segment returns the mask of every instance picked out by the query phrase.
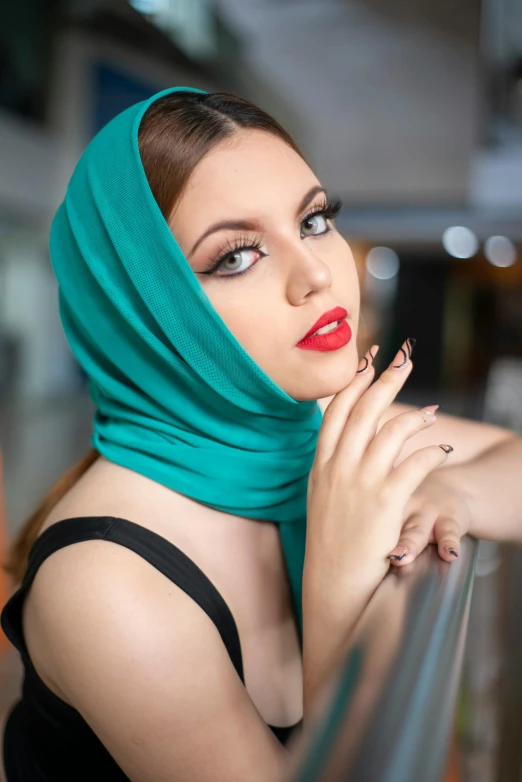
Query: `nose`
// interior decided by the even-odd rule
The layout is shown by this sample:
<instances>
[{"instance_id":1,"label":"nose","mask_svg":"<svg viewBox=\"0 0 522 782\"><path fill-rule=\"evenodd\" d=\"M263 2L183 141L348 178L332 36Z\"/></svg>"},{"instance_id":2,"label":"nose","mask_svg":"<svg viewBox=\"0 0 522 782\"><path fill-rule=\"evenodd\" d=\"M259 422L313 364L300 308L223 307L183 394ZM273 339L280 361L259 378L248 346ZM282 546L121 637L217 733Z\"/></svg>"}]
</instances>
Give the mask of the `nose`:
<instances>
[{"instance_id":1,"label":"nose","mask_svg":"<svg viewBox=\"0 0 522 782\"><path fill-rule=\"evenodd\" d=\"M300 304L311 292L319 292L330 287L332 283L332 274L329 265L324 261L313 247L312 241L298 240L298 244L292 243L292 247L287 249L289 258L287 292L289 301L293 304Z\"/></svg>"}]
</instances>

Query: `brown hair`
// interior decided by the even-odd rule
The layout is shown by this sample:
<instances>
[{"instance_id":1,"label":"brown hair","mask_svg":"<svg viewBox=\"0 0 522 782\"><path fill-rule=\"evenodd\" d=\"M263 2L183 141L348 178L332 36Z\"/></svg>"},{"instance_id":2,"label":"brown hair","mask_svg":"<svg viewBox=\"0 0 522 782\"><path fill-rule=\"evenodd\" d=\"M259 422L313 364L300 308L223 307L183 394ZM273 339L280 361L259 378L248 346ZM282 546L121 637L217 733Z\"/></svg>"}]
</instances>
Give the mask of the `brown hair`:
<instances>
[{"instance_id":1,"label":"brown hair","mask_svg":"<svg viewBox=\"0 0 522 782\"><path fill-rule=\"evenodd\" d=\"M143 116L138 133L138 144L143 167L153 194L164 217L168 219L194 169L204 156L218 143L245 129L262 130L278 137L304 159L303 155L291 137L275 119L258 107L246 100L228 93L199 93L180 91L165 96L152 103ZM4 568L18 582L22 580L27 566L28 554L43 524L53 508L97 459L100 453L91 448L84 458L58 479L43 498L36 510L21 528L10 549Z\"/></svg>"}]
</instances>

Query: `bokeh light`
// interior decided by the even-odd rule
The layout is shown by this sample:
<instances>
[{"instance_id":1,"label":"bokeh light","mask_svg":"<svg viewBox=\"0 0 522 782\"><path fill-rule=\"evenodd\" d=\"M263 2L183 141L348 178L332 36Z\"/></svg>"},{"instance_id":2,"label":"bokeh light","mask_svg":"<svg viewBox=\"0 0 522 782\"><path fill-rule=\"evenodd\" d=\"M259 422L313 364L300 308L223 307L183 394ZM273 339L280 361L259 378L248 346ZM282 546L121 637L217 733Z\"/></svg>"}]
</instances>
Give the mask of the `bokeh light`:
<instances>
[{"instance_id":1,"label":"bokeh light","mask_svg":"<svg viewBox=\"0 0 522 782\"><path fill-rule=\"evenodd\" d=\"M444 231L442 238L442 243L446 251L455 258L469 258L475 255L478 249L479 244L476 236L469 228L462 226L452 226Z\"/></svg>"},{"instance_id":2,"label":"bokeh light","mask_svg":"<svg viewBox=\"0 0 522 782\"><path fill-rule=\"evenodd\" d=\"M508 237L499 235L489 237L484 244L484 253L488 261L493 265L499 267L508 267L513 265L517 259L517 251L515 245Z\"/></svg>"},{"instance_id":3,"label":"bokeh light","mask_svg":"<svg viewBox=\"0 0 522 782\"><path fill-rule=\"evenodd\" d=\"M368 271L375 279L384 280L390 279L397 275L400 265L399 257L395 251L390 248L378 246L371 249L367 254L365 264Z\"/></svg>"}]
</instances>

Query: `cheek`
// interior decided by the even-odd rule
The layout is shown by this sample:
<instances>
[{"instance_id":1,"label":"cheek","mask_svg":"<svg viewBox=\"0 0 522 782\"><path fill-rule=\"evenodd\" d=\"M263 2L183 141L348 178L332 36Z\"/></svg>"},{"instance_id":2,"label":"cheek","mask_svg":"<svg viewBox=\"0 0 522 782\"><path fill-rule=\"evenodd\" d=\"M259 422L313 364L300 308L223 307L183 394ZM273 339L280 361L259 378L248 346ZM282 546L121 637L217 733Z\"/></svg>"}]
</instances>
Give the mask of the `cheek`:
<instances>
[{"instance_id":1,"label":"cheek","mask_svg":"<svg viewBox=\"0 0 522 782\"><path fill-rule=\"evenodd\" d=\"M357 278L357 271L355 261L350 247L346 240L341 236L337 234L331 248L331 259L336 271L342 271L344 276L348 276L351 278Z\"/></svg>"},{"instance_id":2,"label":"cheek","mask_svg":"<svg viewBox=\"0 0 522 782\"><path fill-rule=\"evenodd\" d=\"M267 296L259 296L259 290L249 289L234 281L217 284L212 291L206 290L213 306L234 336L245 347L256 338L256 334L258 341L261 331L265 332L270 329L270 324L275 320L270 314L270 309L267 302L271 299Z\"/></svg>"},{"instance_id":3,"label":"cheek","mask_svg":"<svg viewBox=\"0 0 522 782\"><path fill-rule=\"evenodd\" d=\"M350 248L346 241L342 237L338 236L330 249L328 256L324 258L330 268L332 275L332 284L334 292L348 305L359 307L360 292L359 277L356 264Z\"/></svg>"},{"instance_id":4,"label":"cheek","mask_svg":"<svg viewBox=\"0 0 522 782\"><path fill-rule=\"evenodd\" d=\"M281 355L286 353L291 346L293 335L282 325L286 312L275 307L273 302L274 294L272 289L263 296L258 287L236 293L223 294L220 292L212 298L214 306L230 331L239 343L255 362L271 377L276 377L281 363ZM234 282L222 284L231 292Z\"/></svg>"},{"instance_id":5,"label":"cheek","mask_svg":"<svg viewBox=\"0 0 522 782\"><path fill-rule=\"evenodd\" d=\"M268 277L260 284L252 284L246 279L242 281L224 281L206 286L205 290L213 306L228 328L248 353L259 363L266 367L278 354L277 347L287 349L293 345L293 338L299 338L291 329L298 327L299 319L288 320L288 303L284 299L284 290L278 289L279 282ZM360 301L359 282L355 262L349 246L342 237L338 235L337 240L322 257L330 267L332 279L332 295L342 303L350 311L352 330L357 328ZM273 299L281 295L280 303L276 306Z\"/></svg>"}]
</instances>

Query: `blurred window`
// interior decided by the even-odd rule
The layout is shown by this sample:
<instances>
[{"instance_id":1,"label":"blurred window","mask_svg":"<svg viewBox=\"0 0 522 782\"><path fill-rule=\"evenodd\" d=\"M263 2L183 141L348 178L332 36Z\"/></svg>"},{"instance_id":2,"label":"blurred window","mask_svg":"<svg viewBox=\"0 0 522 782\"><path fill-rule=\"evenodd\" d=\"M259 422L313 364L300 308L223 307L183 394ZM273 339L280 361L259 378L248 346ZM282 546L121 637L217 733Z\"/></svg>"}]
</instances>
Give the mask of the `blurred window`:
<instances>
[{"instance_id":1,"label":"blurred window","mask_svg":"<svg viewBox=\"0 0 522 782\"><path fill-rule=\"evenodd\" d=\"M46 99L50 67L50 54L55 8L55 3L50 0L24 0L19 2L4 3L0 18L0 106L35 122L44 122L46 113Z\"/></svg>"},{"instance_id":2,"label":"blurred window","mask_svg":"<svg viewBox=\"0 0 522 782\"><path fill-rule=\"evenodd\" d=\"M217 47L217 35L212 8L208 0L129 0L131 6L148 18L151 22L165 33L191 57L198 59L209 59L215 54Z\"/></svg>"},{"instance_id":3,"label":"blurred window","mask_svg":"<svg viewBox=\"0 0 522 782\"><path fill-rule=\"evenodd\" d=\"M124 71L108 62L98 61L93 64L93 80L94 94L92 103L93 111L91 130L93 136L108 122L118 114L133 104L146 99L161 89L160 85L147 82L141 79L131 72Z\"/></svg>"}]
</instances>

